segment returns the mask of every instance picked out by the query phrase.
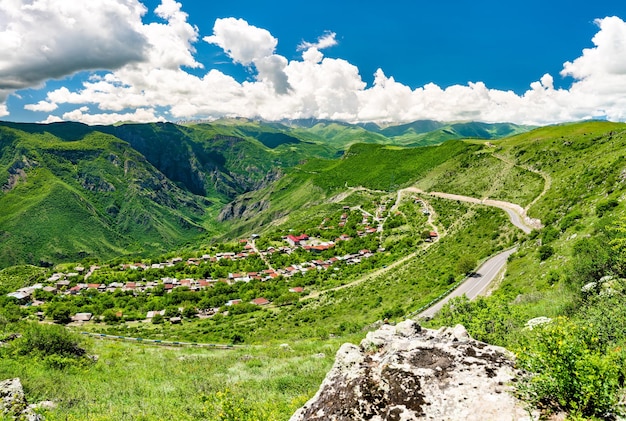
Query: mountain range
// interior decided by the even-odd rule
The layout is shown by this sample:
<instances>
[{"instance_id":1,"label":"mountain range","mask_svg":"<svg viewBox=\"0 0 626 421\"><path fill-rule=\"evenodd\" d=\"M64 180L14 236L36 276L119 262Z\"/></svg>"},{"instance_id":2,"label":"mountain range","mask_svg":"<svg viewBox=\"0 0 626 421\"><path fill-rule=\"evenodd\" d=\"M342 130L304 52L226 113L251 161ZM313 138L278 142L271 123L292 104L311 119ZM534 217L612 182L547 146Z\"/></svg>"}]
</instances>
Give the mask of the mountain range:
<instances>
[{"instance_id":1,"label":"mountain range","mask_svg":"<svg viewBox=\"0 0 626 421\"><path fill-rule=\"evenodd\" d=\"M525 131L530 128L508 124L416 122L399 126L356 125L331 121L305 120L270 123L239 119L186 123L123 124L112 126L89 126L78 123L33 124L0 122L0 204L3 210L0 216L0 267L23 263L46 265L67 260L89 258L107 259L122 254L148 254L161 253L195 239L226 232L228 227L216 218L222 210L221 221L229 218L222 208L244 194L261 190L275 182L298 165L311 160L327 162L355 151L350 146L360 143L394 146L411 146L436 144L446 140L473 137L492 139Z\"/></svg>"}]
</instances>

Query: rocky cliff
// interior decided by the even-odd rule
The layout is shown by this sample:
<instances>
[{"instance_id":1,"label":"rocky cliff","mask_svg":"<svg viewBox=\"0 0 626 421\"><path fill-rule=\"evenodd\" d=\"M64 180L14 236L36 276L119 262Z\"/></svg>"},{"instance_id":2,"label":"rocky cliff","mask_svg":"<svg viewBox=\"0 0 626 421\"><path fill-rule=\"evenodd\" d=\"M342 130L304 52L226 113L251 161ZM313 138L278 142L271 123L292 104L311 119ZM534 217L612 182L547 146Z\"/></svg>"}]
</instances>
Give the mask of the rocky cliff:
<instances>
[{"instance_id":1,"label":"rocky cliff","mask_svg":"<svg viewBox=\"0 0 626 421\"><path fill-rule=\"evenodd\" d=\"M326 377L316 395L291 417L291 421L310 420L388 420L393 421L421 419L452 420L531 420L531 416L512 395L512 384L518 376L508 351L471 339L463 326L433 330L422 328L411 319L395 326L383 325L379 330L369 333L359 346L344 344L337 353L335 364Z\"/></svg>"}]
</instances>

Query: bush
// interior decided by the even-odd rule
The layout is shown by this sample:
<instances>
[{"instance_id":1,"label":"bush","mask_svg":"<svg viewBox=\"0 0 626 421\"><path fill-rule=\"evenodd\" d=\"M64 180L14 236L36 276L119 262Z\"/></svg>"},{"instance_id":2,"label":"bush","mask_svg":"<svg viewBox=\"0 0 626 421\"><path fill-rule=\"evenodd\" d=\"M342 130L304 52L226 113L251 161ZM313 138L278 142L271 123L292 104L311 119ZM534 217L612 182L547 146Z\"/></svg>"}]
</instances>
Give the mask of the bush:
<instances>
[{"instance_id":1,"label":"bush","mask_svg":"<svg viewBox=\"0 0 626 421\"><path fill-rule=\"evenodd\" d=\"M598 217L602 217L604 213L618 206L619 202L615 199L610 199L599 202L596 207L596 213Z\"/></svg>"},{"instance_id":2,"label":"bush","mask_svg":"<svg viewBox=\"0 0 626 421\"><path fill-rule=\"evenodd\" d=\"M618 400L618 395L623 385L623 367L626 360L626 352L619 347L603 349L599 344L599 340L591 325L571 321L565 318L560 318L549 323L536 327L531 331L527 331L521 342L517 361L520 367L534 373L519 384L518 389L522 397L536 406L545 410L559 411L563 410L580 416L605 418L613 412Z\"/></svg>"},{"instance_id":3,"label":"bush","mask_svg":"<svg viewBox=\"0 0 626 421\"><path fill-rule=\"evenodd\" d=\"M41 356L46 356L55 355L65 357L80 357L85 355L86 351L81 345L80 337L72 333L63 327L55 325L43 325L36 323L29 323L22 333L22 337L14 342L17 353L21 355L38 354Z\"/></svg>"},{"instance_id":4,"label":"bush","mask_svg":"<svg viewBox=\"0 0 626 421\"><path fill-rule=\"evenodd\" d=\"M538 252L539 258L541 261L545 261L553 255L554 251L553 247L548 245L543 245L539 247Z\"/></svg>"}]
</instances>

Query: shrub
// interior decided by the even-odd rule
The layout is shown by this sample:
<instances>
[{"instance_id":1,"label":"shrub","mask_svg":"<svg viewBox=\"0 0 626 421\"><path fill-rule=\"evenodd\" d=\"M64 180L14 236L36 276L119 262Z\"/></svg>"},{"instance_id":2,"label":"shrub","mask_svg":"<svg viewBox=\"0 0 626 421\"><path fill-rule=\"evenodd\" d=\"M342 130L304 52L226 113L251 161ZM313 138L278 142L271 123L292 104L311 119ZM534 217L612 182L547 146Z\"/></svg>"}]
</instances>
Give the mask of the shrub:
<instances>
[{"instance_id":1,"label":"shrub","mask_svg":"<svg viewBox=\"0 0 626 421\"><path fill-rule=\"evenodd\" d=\"M539 247L538 251L539 259L542 261L546 260L552 256L554 252L554 250L552 246L547 245L543 245Z\"/></svg>"},{"instance_id":2,"label":"shrub","mask_svg":"<svg viewBox=\"0 0 626 421\"><path fill-rule=\"evenodd\" d=\"M29 323L22 333L22 337L14 342L17 353L22 355L37 354L44 356L55 355L65 357L79 357L85 355L86 351L81 345L80 337L72 333L63 327L55 325L44 325L36 323Z\"/></svg>"},{"instance_id":3,"label":"shrub","mask_svg":"<svg viewBox=\"0 0 626 421\"><path fill-rule=\"evenodd\" d=\"M243 399L238 399L228 390L217 392L208 396L204 396L202 399L205 404L205 415L213 419L221 421L255 421L266 418L262 415Z\"/></svg>"},{"instance_id":4,"label":"shrub","mask_svg":"<svg viewBox=\"0 0 626 421\"><path fill-rule=\"evenodd\" d=\"M591 325L571 321L565 318L559 318L549 323L539 326L527 332L522 339L517 361L520 367L535 374L522 381L518 387L521 397L540 408L556 411L563 410L580 416L605 418L613 411L618 401L618 394L623 384L623 365L626 358L626 353L619 347L604 349L599 344L598 338Z\"/></svg>"},{"instance_id":5,"label":"shrub","mask_svg":"<svg viewBox=\"0 0 626 421\"><path fill-rule=\"evenodd\" d=\"M615 199L610 199L602 201L601 201L597 204L596 209L596 213L598 217L602 217L605 212L610 210L618 206L619 202Z\"/></svg>"}]
</instances>

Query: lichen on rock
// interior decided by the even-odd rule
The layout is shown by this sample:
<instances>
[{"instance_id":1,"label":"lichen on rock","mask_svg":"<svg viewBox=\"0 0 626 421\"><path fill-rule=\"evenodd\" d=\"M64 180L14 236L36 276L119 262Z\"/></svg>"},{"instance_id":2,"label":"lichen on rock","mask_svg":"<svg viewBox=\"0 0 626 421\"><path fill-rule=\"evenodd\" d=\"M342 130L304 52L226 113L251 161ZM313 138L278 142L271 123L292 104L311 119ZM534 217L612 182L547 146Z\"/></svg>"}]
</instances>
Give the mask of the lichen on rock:
<instances>
[{"instance_id":1,"label":"lichen on rock","mask_svg":"<svg viewBox=\"0 0 626 421\"><path fill-rule=\"evenodd\" d=\"M511 354L503 348L489 345L472 339L463 326L433 330L422 328L411 319L394 326L385 325L373 332L368 333L360 345L344 344L337 353L335 364L326 377L316 395L291 417L291 421L310 420L383 420L396 421L420 419L453 420L526 420L532 418L512 394L512 384L517 376Z\"/></svg>"}]
</instances>

